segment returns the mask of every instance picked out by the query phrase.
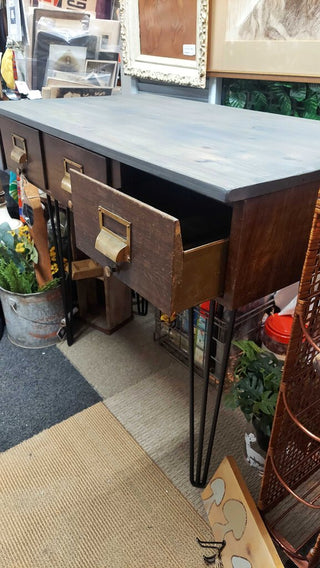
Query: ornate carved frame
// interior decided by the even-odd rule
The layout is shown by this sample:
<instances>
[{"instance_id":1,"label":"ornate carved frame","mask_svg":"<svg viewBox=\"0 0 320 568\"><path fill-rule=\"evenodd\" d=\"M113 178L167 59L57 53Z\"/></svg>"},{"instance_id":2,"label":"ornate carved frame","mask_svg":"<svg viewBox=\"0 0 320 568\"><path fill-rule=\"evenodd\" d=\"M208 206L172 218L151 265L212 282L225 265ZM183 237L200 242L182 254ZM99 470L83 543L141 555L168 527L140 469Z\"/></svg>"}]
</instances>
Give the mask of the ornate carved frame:
<instances>
[{"instance_id":1,"label":"ornate carved frame","mask_svg":"<svg viewBox=\"0 0 320 568\"><path fill-rule=\"evenodd\" d=\"M208 8L209 0L197 0L196 45L196 58L191 60L145 55L141 53L140 44L140 34L138 0L120 0L121 39L122 41L122 61L124 73L138 78L158 81L172 84L204 88L206 83L206 68L208 33Z\"/></svg>"}]
</instances>

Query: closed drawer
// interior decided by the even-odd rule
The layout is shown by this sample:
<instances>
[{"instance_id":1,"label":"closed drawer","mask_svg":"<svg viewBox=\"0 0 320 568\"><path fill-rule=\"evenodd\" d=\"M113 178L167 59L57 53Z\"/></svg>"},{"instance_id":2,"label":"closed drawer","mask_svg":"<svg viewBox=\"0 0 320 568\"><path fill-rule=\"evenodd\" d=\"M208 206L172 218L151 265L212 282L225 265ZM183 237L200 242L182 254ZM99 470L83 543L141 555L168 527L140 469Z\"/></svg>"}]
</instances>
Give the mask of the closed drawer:
<instances>
[{"instance_id":1,"label":"closed drawer","mask_svg":"<svg viewBox=\"0 0 320 568\"><path fill-rule=\"evenodd\" d=\"M107 183L107 162L106 158L68 142L62 140L47 134L43 134L43 141L46 164L48 188L52 196L65 206L72 200L72 191L70 175L70 169L72 168L77 170L104 183Z\"/></svg>"},{"instance_id":2,"label":"closed drawer","mask_svg":"<svg viewBox=\"0 0 320 568\"><path fill-rule=\"evenodd\" d=\"M28 180L38 187L44 190L46 187L39 131L15 121L1 117L0 124L1 134L6 164L8 169L14 171L18 168L23 170Z\"/></svg>"},{"instance_id":3,"label":"closed drawer","mask_svg":"<svg viewBox=\"0 0 320 568\"><path fill-rule=\"evenodd\" d=\"M103 266L108 265L116 269L115 273L119 279L165 313L177 312L219 295L223 292L224 272L228 241L224 233L228 230L229 222L221 222L221 208L218 203L217 220L213 217L215 209L201 212L194 206L195 215L184 217L183 202L180 207L182 218L178 218L152 206L152 191L149 192L149 202L145 203L131 195L96 181L74 170L71 170L71 181L73 189L73 206L77 247Z\"/></svg>"}]
</instances>

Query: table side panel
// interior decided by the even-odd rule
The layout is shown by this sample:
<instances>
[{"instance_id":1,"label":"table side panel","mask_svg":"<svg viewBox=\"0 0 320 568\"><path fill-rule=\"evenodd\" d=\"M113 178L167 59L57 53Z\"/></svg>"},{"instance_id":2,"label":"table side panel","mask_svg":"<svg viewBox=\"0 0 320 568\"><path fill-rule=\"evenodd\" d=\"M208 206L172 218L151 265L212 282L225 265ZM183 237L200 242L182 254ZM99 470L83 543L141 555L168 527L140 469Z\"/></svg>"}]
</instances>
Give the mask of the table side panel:
<instances>
[{"instance_id":1,"label":"table side panel","mask_svg":"<svg viewBox=\"0 0 320 568\"><path fill-rule=\"evenodd\" d=\"M235 203L233 211L227 267L226 271L225 292L222 300L224 304L231 308L237 308L295 282L299 280L305 256L318 190L318 183L311 183Z\"/></svg>"}]
</instances>

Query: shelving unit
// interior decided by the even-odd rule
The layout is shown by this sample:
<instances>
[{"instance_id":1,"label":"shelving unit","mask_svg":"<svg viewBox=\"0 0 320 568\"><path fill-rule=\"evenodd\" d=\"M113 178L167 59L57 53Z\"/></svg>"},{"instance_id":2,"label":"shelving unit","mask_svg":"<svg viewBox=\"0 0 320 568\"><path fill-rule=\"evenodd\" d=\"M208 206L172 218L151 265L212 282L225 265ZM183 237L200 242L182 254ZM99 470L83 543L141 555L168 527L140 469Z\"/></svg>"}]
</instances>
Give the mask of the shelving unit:
<instances>
[{"instance_id":1,"label":"shelving unit","mask_svg":"<svg viewBox=\"0 0 320 568\"><path fill-rule=\"evenodd\" d=\"M320 350L320 191L314 214L307 253L302 274L290 341L288 348L273 427L260 494L259 505L269 529L275 539L287 554L299 568L317 568L320 560L320 491L320 368L317 360ZM293 544L282 531L288 516L297 514L297 507L304 509L304 526L296 527ZM304 551L310 540L313 546L310 550Z\"/></svg>"},{"instance_id":2,"label":"shelving unit","mask_svg":"<svg viewBox=\"0 0 320 568\"><path fill-rule=\"evenodd\" d=\"M155 311L155 329L154 338L168 351L176 358L188 366L188 310L180 313L170 322L162 316L160 310ZM233 339L250 339L254 341L259 341L262 322L264 317L274 306L273 295L269 295L241 308L236 311L233 335ZM211 348L210 353L210 376L213 381L221 379L221 366L226 345L226 340L231 312L217 302L215 313ZM207 334L209 315L209 301L194 308L194 366L198 375L203 376L205 355L208 340ZM225 382L226 386L233 380L232 375L235 359L238 353L237 349L231 346L229 361Z\"/></svg>"}]
</instances>

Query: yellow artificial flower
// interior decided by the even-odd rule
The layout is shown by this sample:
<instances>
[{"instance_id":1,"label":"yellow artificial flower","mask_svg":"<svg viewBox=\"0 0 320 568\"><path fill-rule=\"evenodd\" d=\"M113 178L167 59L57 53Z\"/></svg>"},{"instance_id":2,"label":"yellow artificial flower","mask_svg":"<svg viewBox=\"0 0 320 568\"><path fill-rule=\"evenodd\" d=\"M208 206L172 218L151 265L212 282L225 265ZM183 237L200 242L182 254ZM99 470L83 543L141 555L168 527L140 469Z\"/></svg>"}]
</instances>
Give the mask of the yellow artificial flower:
<instances>
[{"instance_id":1,"label":"yellow artificial flower","mask_svg":"<svg viewBox=\"0 0 320 568\"><path fill-rule=\"evenodd\" d=\"M52 246L49 250L50 259L53 261L57 260L56 259L56 251L54 246Z\"/></svg>"},{"instance_id":2,"label":"yellow artificial flower","mask_svg":"<svg viewBox=\"0 0 320 568\"><path fill-rule=\"evenodd\" d=\"M22 225L18 230L19 236L24 236L24 235L29 233L29 230L27 226L26 225Z\"/></svg>"},{"instance_id":3,"label":"yellow artificial flower","mask_svg":"<svg viewBox=\"0 0 320 568\"><path fill-rule=\"evenodd\" d=\"M16 248L15 246L15 250L17 253L21 253L25 252L25 247L23 243L17 243Z\"/></svg>"},{"instance_id":4,"label":"yellow artificial flower","mask_svg":"<svg viewBox=\"0 0 320 568\"><path fill-rule=\"evenodd\" d=\"M53 263L52 265L51 263L51 272L53 275L57 273L59 269L58 270L58 265L57 263Z\"/></svg>"}]
</instances>

